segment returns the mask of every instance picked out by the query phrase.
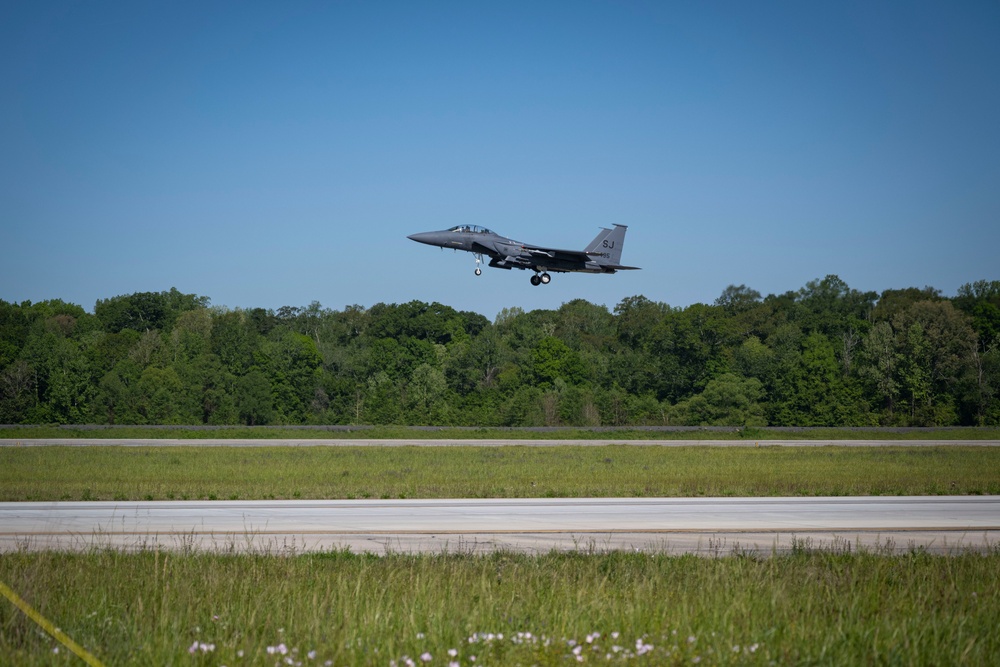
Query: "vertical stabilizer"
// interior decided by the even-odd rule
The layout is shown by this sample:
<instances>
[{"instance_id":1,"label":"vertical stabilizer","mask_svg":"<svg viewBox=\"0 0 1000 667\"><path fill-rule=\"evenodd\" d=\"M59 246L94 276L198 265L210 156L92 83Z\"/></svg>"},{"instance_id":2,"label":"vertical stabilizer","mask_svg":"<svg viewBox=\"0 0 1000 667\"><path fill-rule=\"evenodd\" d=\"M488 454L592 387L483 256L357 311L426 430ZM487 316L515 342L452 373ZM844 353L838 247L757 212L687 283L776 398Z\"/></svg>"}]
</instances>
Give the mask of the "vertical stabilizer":
<instances>
[{"instance_id":1,"label":"vertical stabilizer","mask_svg":"<svg viewBox=\"0 0 1000 667\"><path fill-rule=\"evenodd\" d=\"M603 251L601 245L602 241L613 231L606 228L601 228L601 230L591 243L585 248L585 252L589 254L594 253L602 253Z\"/></svg>"},{"instance_id":2,"label":"vertical stabilizer","mask_svg":"<svg viewBox=\"0 0 1000 667\"><path fill-rule=\"evenodd\" d=\"M605 265L619 265L623 247L627 226L615 224L611 230L604 230L587 248L587 253L593 255L598 264Z\"/></svg>"}]
</instances>

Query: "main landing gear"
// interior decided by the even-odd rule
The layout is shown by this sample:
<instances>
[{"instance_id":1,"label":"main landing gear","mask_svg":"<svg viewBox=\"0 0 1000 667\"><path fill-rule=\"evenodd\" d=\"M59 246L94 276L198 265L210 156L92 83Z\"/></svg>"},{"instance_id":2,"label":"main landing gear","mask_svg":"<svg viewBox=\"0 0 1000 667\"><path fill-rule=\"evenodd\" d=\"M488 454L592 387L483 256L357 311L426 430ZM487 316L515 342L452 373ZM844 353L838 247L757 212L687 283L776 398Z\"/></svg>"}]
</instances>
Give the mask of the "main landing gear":
<instances>
[{"instance_id":1,"label":"main landing gear","mask_svg":"<svg viewBox=\"0 0 1000 667\"><path fill-rule=\"evenodd\" d=\"M535 275L531 276L530 281L533 286L537 286L541 284L548 284L551 280L551 276L546 272L541 273L536 273Z\"/></svg>"}]
</instances>

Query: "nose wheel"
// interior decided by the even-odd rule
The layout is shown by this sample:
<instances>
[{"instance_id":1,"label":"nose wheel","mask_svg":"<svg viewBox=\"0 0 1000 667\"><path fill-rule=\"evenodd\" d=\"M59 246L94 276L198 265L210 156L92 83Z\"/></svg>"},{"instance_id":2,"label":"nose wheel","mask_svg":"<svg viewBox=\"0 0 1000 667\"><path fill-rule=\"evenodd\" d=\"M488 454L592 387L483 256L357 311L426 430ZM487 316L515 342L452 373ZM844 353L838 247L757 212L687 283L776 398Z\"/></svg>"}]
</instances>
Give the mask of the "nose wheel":
<instances>
[{"instance_id":1,"label":"nose wheel","mask_svg":"<svg viewBox=\"0 0 1000 667\"><path fill-rule=\"evenodd\" d=\"M482 260L482 254L475 254L476 267L475 271L475 275L479 277L482 273L480 266Z\"/></svg>"},{"instance_id":2,"label":"nose wheel","mask_svg":"<svg viewBox=\"0 0 1000 667\"><path fill-rule=\"evenodd\" d=\"M548 284L551 280L551 276L546 272L544 273L536 273L535 275L531 276L530 281L533 286L537 286L541 284Z\"/></svg>"}]
</instances>

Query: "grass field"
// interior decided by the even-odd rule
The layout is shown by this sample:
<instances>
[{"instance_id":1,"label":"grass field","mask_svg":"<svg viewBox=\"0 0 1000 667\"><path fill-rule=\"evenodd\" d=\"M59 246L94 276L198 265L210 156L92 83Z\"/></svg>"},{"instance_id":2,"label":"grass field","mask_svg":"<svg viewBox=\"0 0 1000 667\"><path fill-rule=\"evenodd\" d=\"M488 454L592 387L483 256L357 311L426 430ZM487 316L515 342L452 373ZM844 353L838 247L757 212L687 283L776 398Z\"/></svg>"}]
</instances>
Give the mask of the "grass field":
<instances>
[{"instance_id":1,"label":"grass field","mask_svg":"<svg viewBox=\"0 0 1000 667\"><path fill-rule=\"evenodd\" d=\"M714 448L619 445L615 446L538 448L525 446L489 447L249 447L241 448L157 447L0 447L0 501L210 499L304 499L550 497L623 497L1000 494L1000 447L888 447L870 448L807 447Z\"/></svg>"},{"instance_id":2,"label":"grass field","mask_svg":"<svg viewBox=\"0 0 1000 667\"><path fill-rule=\"evenodd\" d=\"M995 664L1000 651L1000 552L935 557L918 551L897 557L875 553L817 553L804 549L790 555L765 558L744 554L713 559L628 553L470 556L460 554L367 556L341 552L287 556L147 552L128 554L113 551L0 555L0 577L106 665L405 665L563 665L579 663L676 665L871 664L900 665ZM0 603L0 654L5 665L81 664L2 599Z\"/></svg>"},{"instance_id":3,"label":"grass field","mask_svg":"<svg viewBox=\"0 0 1000 667\"><path fill-rule=\"evenodd\" d=\"M56 438L72 438L207 439L329 439L333 438L402 439L580 439L661 440L851 440L1000 440L1000 428L988 427L898 428L829 428L823 427L793 428L692 427L646 428L494 428L367 426L267 426L245 427L181 426L101 426L44 425L40 426L0 426L0 439Z\"/></svg>"}]
</instances>

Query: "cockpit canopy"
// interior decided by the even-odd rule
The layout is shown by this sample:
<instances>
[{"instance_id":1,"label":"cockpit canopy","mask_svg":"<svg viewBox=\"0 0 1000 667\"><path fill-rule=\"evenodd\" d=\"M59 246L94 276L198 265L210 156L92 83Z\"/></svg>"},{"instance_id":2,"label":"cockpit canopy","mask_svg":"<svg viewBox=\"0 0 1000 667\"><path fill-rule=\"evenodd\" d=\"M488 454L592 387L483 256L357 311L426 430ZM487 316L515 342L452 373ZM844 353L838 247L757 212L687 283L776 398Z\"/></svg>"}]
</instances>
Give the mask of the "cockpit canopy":
<instances>
[{"instance_id":1,"label":"cockpit canopy","mask_svg":"<svg viewBox=\"0 0 1000 667\"><path fill-rule=\"evenodd\" d=\"M496 234L492 230L482 227L474 225L459 225L447 230L451 232L469 233L486 234Z\"/></svg>"}]
</instances>

